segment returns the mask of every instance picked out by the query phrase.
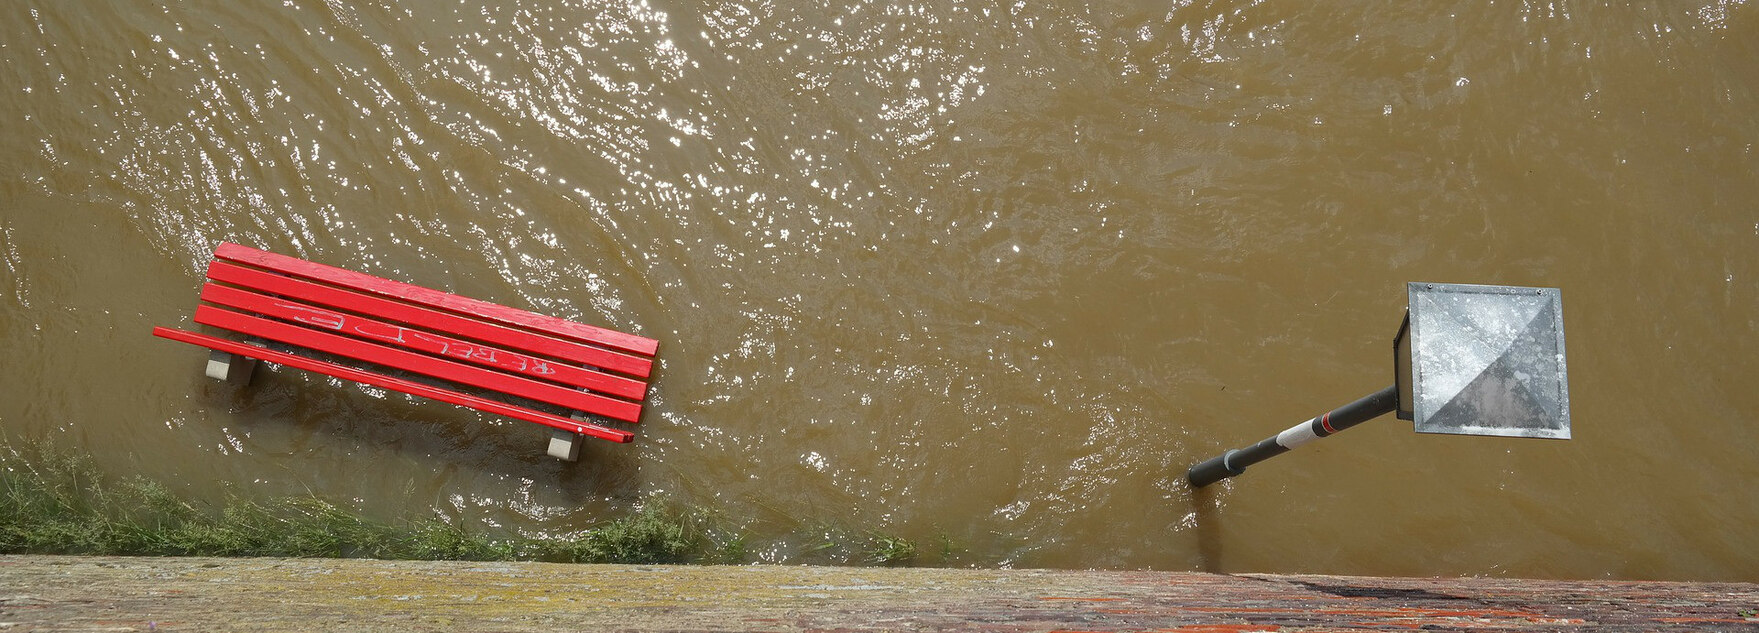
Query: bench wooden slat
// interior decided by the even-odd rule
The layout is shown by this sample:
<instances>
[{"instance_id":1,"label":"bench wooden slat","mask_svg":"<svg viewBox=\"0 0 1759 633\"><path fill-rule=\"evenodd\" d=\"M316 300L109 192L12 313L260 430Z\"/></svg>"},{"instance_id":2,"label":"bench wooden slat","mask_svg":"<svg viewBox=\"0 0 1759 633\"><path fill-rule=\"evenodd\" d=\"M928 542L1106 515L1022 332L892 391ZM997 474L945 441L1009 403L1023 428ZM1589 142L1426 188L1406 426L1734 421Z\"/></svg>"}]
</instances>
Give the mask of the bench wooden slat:
<instances>
[{"instance_id":1,"label":"bench wooden slat","mask_svg":"<svg viewBox=\"0 0 1759 633\"><path fill-rule=\"evenodd\" d=\"M197 333L156 326L152 332L155 336L315 372L374 386L473 408L487 412L620 443L631 442L633 433L578 421L531 409L368 371L362 370Z\"/></svg>"},{"instance_id":2,"label":"bench wooden slat","mask_svg":"<svg viewBox=\"0 0 1759 633\"><path fill-rule=\"evenodd\" d=\"M495 344L642 377L650 376L652 363L649 359L586 345L397 301L377 297L253 269L215 260L207 270L210 279L275 294L436 330L447 332Z\"/></svg>"},{"instance_id":3,"label":"bench wooden slat","mask_svg":"<svg viewBox=\"0 0 1759 633\"><path fill-rule=\"evenodd\" d=\"M484 388L629 422L638 421L641 405L434 357L231 311L208 305L199 305L195 312L195 322L259 337Z\"/></svg>"},{"instance_id":4,"label":"bench wooden slat","mask_svg":"<svg viewBox=\"0 0 1759 633\"><path fill-rule=\"evenodd\" d=\"M365 292L472 315L503 323L525 327L596 344L649 356L657 354L658 340L601 328L387 279L230 243L222 243L216 250L216 258L246 263L285 274L313 279Z\"/></svg>"},{"instance_id":5,"label":"bench wooden slat","mask_svg":"<svg viewBox=\"0 0 1759 633\"><path fill-rule=\"evenodd\" d=\"M639 401L645 396L646 384L635 380L587 370L570 365L411 328L232 287L210 283L203 286L199 299L287 321L291 321L381 343L394 344L414 350L462 360L542 379L557 381Z\"/></svg>"}]
</instances>

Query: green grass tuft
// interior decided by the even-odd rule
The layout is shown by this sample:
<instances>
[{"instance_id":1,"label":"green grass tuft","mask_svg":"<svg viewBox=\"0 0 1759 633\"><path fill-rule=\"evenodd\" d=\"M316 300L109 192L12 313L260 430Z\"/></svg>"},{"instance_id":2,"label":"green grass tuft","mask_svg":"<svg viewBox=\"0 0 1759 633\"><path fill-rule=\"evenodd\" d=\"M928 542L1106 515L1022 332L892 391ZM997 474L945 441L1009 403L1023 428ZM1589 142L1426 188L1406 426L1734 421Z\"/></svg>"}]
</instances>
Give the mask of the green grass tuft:
<instances>
[{"instance_id":1,"label":"green grass tuft","mask_svg":"<svg viewBox=\"0 0 1759 633\"><path fill-rule=\"evenodd\" d=\"M916 560L917 552L914 542L897 536L870 532L864 551L864 561L870 564L890 566L908 565Z\"/></svg>"}]
</instances>

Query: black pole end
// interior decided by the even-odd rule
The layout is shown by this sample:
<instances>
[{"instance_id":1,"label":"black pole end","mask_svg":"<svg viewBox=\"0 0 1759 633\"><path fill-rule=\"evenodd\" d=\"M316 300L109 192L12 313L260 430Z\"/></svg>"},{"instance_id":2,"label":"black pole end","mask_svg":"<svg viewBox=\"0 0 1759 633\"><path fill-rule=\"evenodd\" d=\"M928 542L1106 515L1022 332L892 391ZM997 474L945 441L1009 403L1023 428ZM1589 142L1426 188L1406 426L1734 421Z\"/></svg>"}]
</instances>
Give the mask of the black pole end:
<instances>
[{"instance_id":1,"label":"black pole end","mask_svg":"<svg viewBox=\"0 0 1759 633\"><path fill-rule=\"evenodd\" d=\"M1200 488L1243 473L1245 468L1234 469L1229 464L1229 457L1238 452L1237 450L1230 450L1222 455L1209 459L1190 468L1187 474L1188 481L1195 488Z\"/></svg>"}]
</instances>

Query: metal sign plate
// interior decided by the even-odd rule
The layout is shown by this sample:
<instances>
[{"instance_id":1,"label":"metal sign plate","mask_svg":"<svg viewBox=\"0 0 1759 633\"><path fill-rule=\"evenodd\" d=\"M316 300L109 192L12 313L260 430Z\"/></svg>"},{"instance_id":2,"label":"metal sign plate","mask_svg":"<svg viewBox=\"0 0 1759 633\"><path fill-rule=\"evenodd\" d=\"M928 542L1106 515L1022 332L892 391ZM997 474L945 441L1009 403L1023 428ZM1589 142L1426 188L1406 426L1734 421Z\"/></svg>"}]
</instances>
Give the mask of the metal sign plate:
<instances>
[{"instance_id":1,"label":"metal sign plate","mask_svg":"<svg viewBox=\"0 0 1759 633\"><path fill-rule=\"evenodd\" d=\"M1400 401L1401 414L1410 409L1417 432L1566 439L1570 437L1569 405L1560 290L1553 288L1537 288L1429 283L1409 283L1409 331L1402 329L1394 347L1410 358L1399 358L1400 370L1408 366L1409 402Z\"/></svg>"}]
</instances>

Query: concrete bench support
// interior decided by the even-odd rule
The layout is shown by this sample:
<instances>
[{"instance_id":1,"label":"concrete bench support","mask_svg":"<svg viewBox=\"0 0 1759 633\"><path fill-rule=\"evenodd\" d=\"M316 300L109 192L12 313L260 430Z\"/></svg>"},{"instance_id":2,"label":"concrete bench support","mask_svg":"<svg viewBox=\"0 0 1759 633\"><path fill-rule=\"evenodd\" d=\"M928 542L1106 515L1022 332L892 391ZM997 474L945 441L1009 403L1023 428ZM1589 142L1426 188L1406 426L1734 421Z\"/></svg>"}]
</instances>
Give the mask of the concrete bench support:
<instances>
[{"instance_id":1,"label":"concrete bench support","mask_svg":"<svg viewBox=\"0 0 1759 633\"><path fill-rule=\"evenodd\" d=\"M583 436L580 434L551 428L547 451L550 456L570 462L578 462Z\"/></svg>"},{"instance_id":2,"label":"concrete bench support","mask_svg":"<svg viewBox=\"0 0 1759 633\"><path fill-rule=\"evenodd\" d=\"M210 355L206 368L206 375L211 378L239 385L247 385L257 364L257 359L242 356L216 350L211 350Z\"/></svg>"}]
</instances>

